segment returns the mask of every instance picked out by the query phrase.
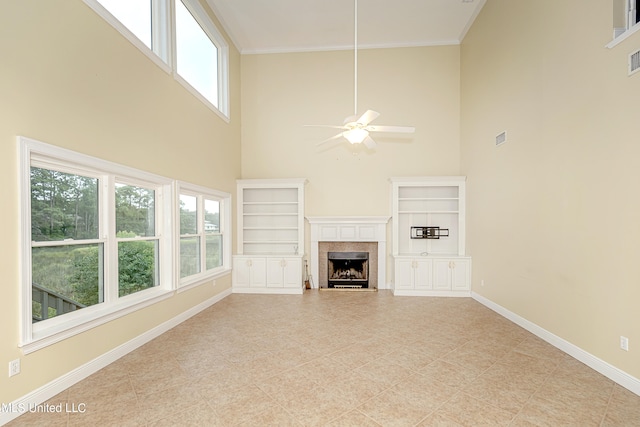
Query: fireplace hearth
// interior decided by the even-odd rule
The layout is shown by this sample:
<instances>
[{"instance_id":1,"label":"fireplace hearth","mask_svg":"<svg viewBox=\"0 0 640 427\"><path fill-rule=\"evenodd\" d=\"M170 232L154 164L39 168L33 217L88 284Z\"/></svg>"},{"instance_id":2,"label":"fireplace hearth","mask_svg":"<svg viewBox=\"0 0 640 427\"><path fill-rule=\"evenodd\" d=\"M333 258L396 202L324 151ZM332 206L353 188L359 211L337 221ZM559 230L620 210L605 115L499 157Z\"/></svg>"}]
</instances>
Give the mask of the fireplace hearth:
<instances>
[{"instance_id":1,"label":"fireplace hearth","mask_svg":"<svg viewBox=\"0 0 640 427\"><path fill-rule=\"evenodd\" d=\"M342 288L351 289L369 288L369 252L328 252L327 257L327 263L328 269L327 273L328 287L338 289Z\"/></svg>"}]
</instances>

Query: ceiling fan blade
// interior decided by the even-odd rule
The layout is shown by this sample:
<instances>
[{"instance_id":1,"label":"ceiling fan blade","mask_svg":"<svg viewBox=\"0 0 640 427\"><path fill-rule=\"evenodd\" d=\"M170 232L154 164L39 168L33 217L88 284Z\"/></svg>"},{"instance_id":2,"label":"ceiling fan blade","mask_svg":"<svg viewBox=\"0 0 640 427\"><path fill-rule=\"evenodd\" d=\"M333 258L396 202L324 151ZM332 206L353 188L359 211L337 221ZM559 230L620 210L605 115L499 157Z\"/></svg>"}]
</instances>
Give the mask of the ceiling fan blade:
<instances>
[{"instance_id":1,"label":"ceiling fan blade","mask_svg":"<svg viewBox=\"0 0 640 427\"><path fill-rule=\"evenodd\" d=\"M357 121L357 123L364 125L362 126L367 126L370 122L376 119L380 115L378 112L371 110L367 110Z\"/></svg>"},{"instance_id":2,"label":"ceiling fan blade","mask_svg":"<svg viewBox=\"0 0 640 427\"><path fill-rule=\"evenodd\" d=\"M368 136L361 142L369 149L374 149L376 146L376 142L369 136Z\"/></svg>"},{"instance_id":3,"label":"ceiling fan blade","mask_svg":"<svg viewBox=\"0 0 640 427\"><path fill-rule=\"evenodd\" d=\"M342 131L341 133L340 133L322 141L319 143L315 145L318 146L319 146L331 141L342 137L343 135Z\"/></svg>"},{"instance_id":4,"label":"ceiling fan blade","mask_svg":"<svg viewBox=\"0 0 640 427\"><path fill-rule=\"evenodd\" d=\"M372 126L367 126L366 130L373 132L382 132L403 133L411 133L415 132L415 127L397 126L378 126L370 125Z\"/></svg>"}]
</instances>

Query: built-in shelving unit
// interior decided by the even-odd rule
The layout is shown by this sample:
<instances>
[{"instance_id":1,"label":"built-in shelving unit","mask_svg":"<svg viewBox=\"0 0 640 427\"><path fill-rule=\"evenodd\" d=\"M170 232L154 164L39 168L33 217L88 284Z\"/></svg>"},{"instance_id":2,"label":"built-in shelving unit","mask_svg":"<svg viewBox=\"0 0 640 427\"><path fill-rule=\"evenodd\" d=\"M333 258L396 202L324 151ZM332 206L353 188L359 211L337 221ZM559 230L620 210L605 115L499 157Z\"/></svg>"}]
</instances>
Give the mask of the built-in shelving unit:
<instances>
[{"instance_id":1,"label":"built-in shelving unit","mask_svg":"<svg viewBox=\"0 0 640 427\"><path fill-rule=\"evenodd\" d=\"M302 254L304 250L304 191L305 179L251 179L237 181L237 212L238 218L237 245L238 255L234 256L234 292L302 293ZM300 278L298 287L296 277ZM275 280L282 276L282 280Z\"/></svg>"},{"instance_id":2,"label":"built-in shelving unit","mask_svg":"<svg viewBox=\"0 0 640 427\"><path fill-rule=\"evenodd\" d=\"M469 289L471 259L465 255L465 186L466 178L462 176L428 176L426 177L391 177L393 238L392 251L395 262L394 285L394 293L402 295L468 295Z\"/></svg>"}]
</instances>

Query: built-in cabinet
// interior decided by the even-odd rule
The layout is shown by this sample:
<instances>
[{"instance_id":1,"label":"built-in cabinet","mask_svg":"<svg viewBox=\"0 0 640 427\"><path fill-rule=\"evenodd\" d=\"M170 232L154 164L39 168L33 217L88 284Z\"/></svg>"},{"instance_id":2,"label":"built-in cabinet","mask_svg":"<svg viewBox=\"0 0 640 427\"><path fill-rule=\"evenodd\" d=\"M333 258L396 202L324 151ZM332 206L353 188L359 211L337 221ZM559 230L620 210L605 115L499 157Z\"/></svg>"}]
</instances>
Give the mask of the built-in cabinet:
<instances>
[{"instance_id":1,"label":"built-in cabinet","mask_svg":"<svg viewBox=\"0 0 640 427\"><path fill-rule=\"evenodd\" d=\"M469 296L470 286L471 258L465 255L465 176L439 176L437 177L399 177L391 178L392 207L392 252L394 260L394 282L393 287L395 295L420 295Z\"/></svg>"},{"instance_id":2,"label":"built-in cabinet","mask_svg":"<svg viewBox=\"0 0 640 427\"><path fill-rule=\"evenodd\" d=\"M251 179L237 181L237 246L238 254L233 256L233 291L240 293L303 293L303 285L304 219L304 191L305 179Z\"/></svg>"}]
</instances>

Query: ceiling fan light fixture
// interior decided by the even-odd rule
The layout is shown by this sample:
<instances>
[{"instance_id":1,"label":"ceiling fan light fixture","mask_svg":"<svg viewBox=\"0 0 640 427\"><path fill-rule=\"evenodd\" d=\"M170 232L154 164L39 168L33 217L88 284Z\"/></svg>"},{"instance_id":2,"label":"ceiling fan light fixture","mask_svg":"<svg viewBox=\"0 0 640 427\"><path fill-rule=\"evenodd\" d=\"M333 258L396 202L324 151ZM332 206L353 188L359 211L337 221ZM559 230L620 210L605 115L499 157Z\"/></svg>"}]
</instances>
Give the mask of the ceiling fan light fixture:
<instances>
[{"instance_id":1,"label":"ceiling fan light fixture","mask_svg":"<svg viewBox=\"0 0 640 427\"><path fill-rule=\"evenodd\" d=\"M360 128L356 128L343 132L343 136L352 144L362 143L369 134L367 130Z\"/></svg>"}]
</instances>

